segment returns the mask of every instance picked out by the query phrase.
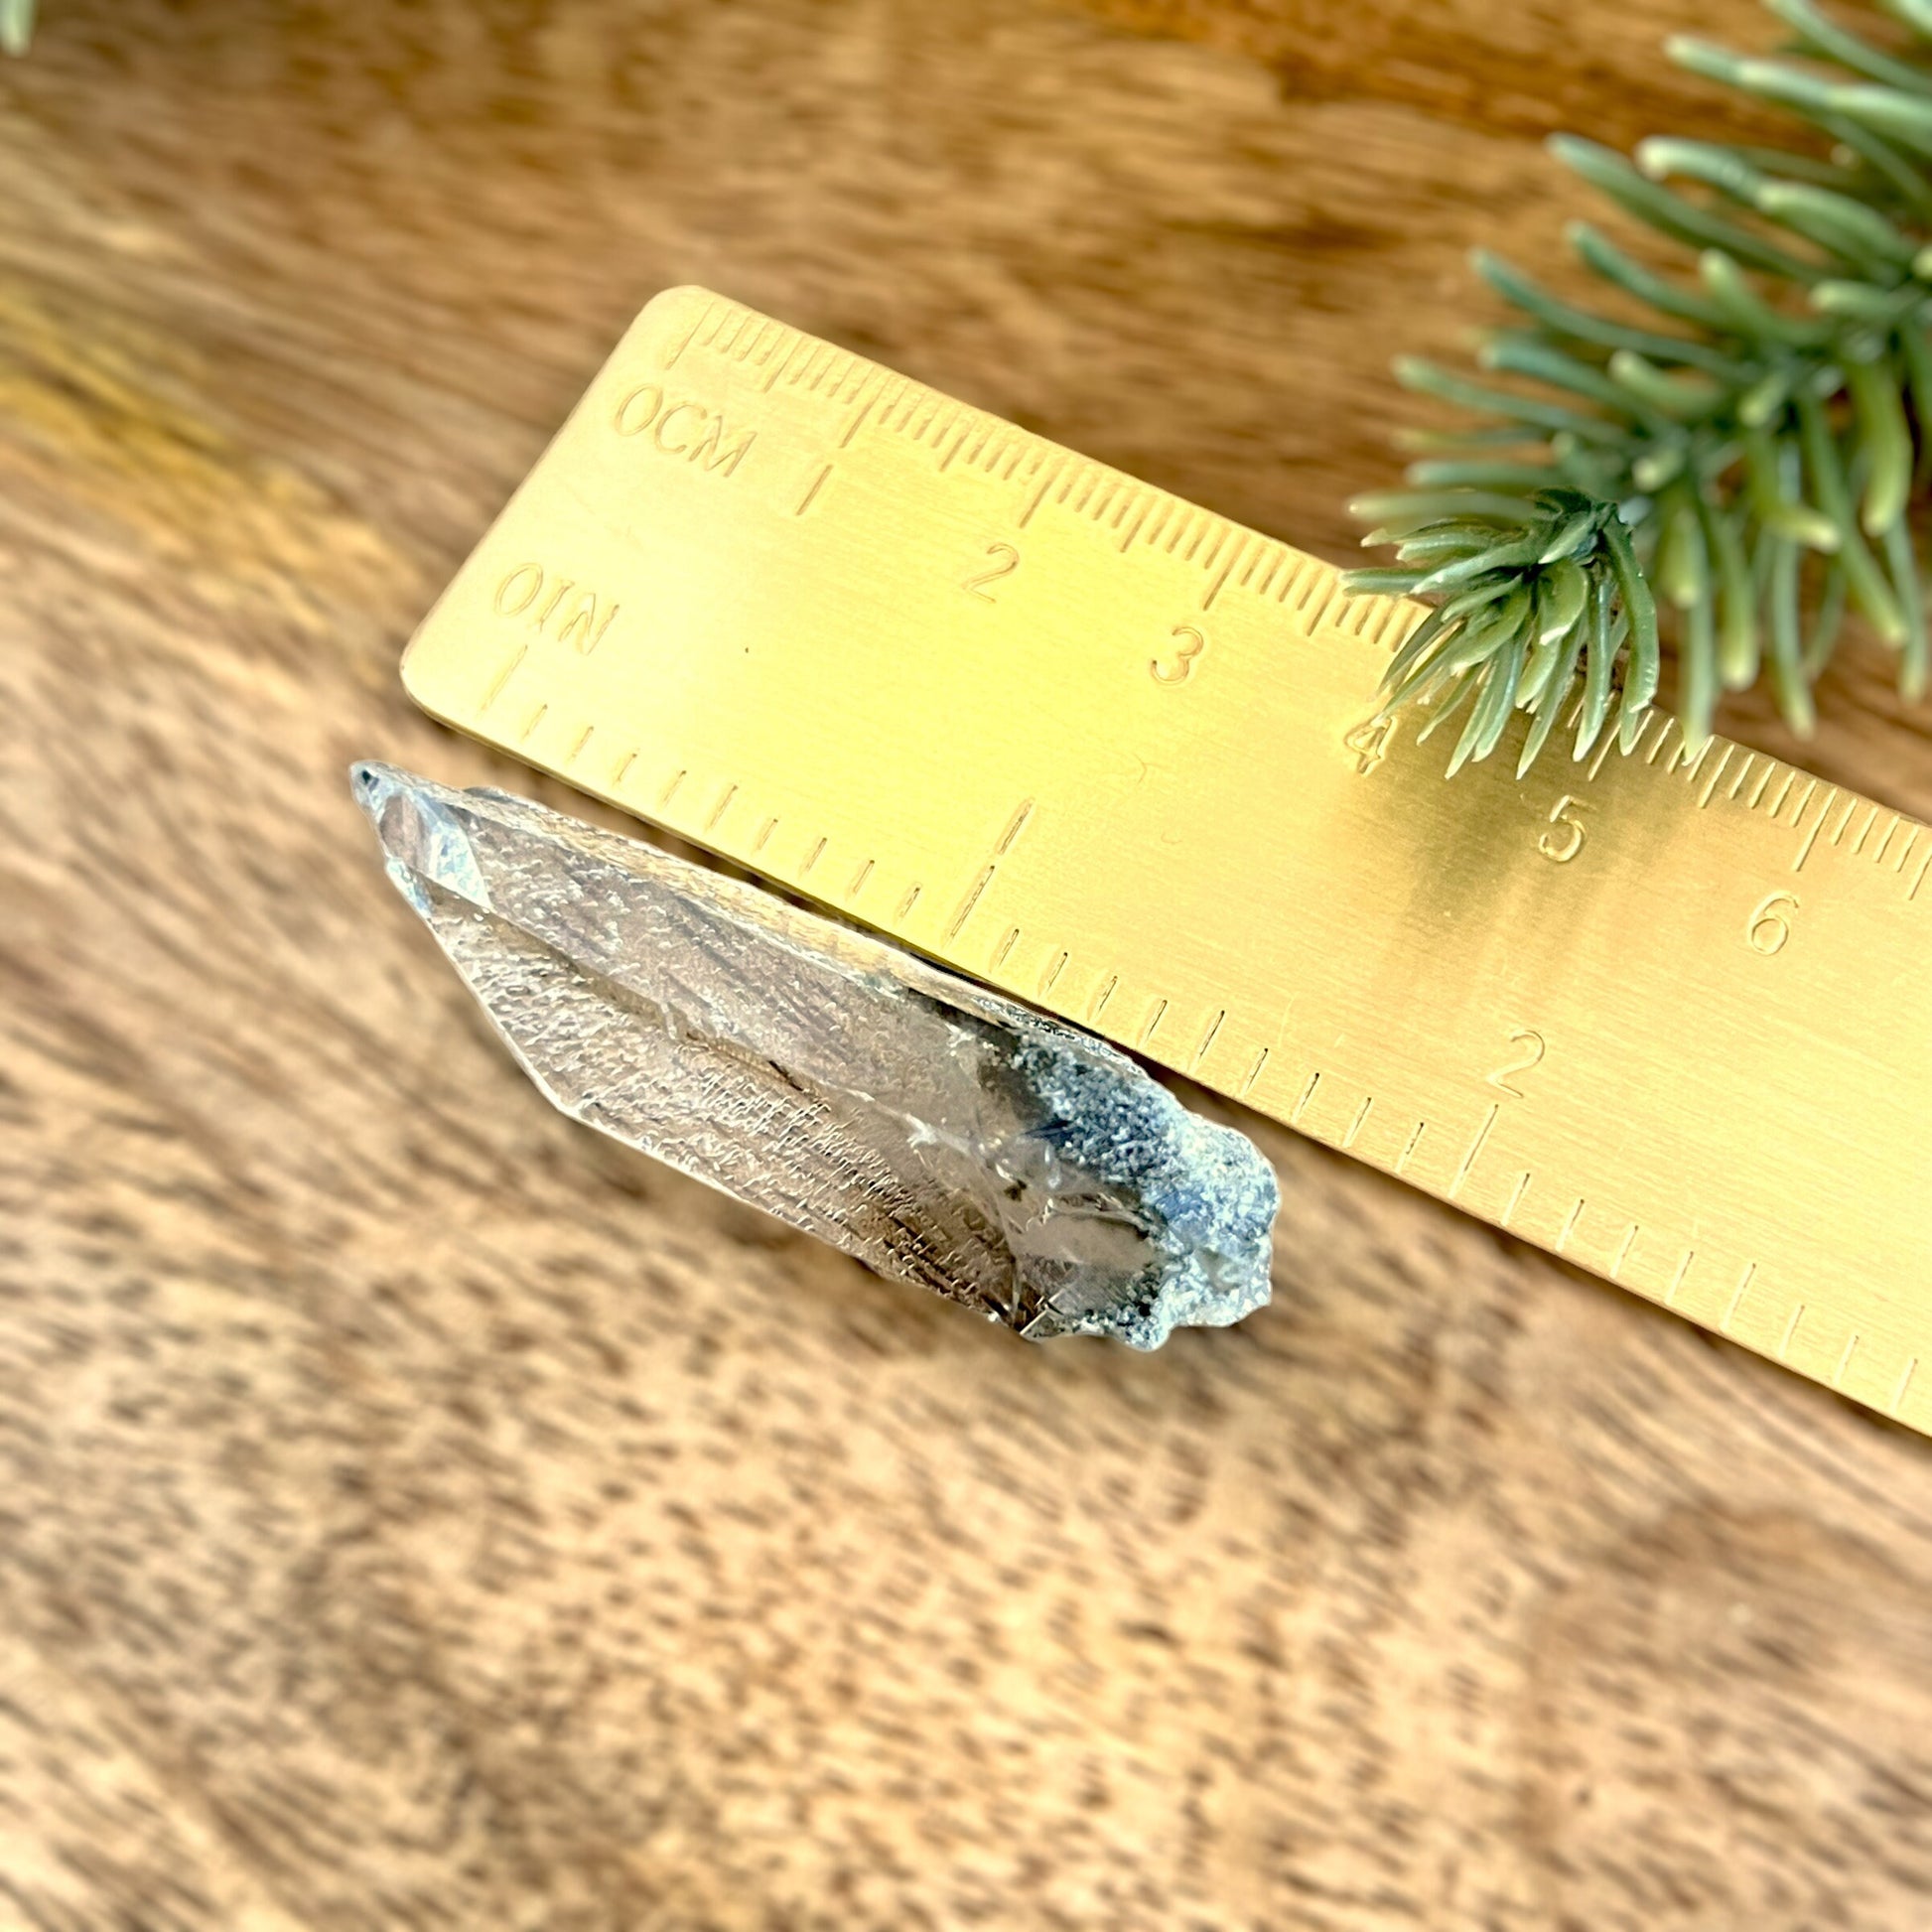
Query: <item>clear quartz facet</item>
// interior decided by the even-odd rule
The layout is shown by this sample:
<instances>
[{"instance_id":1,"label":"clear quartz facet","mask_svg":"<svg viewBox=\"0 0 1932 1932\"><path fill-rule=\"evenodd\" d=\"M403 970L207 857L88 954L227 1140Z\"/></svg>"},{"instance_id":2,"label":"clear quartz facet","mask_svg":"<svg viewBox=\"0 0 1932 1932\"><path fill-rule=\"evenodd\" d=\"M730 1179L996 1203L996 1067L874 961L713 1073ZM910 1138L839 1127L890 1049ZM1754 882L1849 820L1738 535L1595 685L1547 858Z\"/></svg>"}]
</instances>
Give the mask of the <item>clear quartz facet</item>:
<instances>
[{"instance_id":1,"label":"clear quartz facet","mask_svg":"<svg viewBox=\"0 0 1932 1932\"><path fill-rule=\"evenodd\" d=\"M454 790L384 764L357 763L351 782L383 845L388 870L538 1086L565 1113L840 1247L885 1274L919 1284L1033 1336L1097 1332L1152 1349L1177 1324L1230 1324L1266 1302L1277 1187L1271 1167L1245 1135L1197 1118L1127 1057L1102 1042L859 930L795 907L761 890L496 790Z\"/></svg>"}]
</instances>

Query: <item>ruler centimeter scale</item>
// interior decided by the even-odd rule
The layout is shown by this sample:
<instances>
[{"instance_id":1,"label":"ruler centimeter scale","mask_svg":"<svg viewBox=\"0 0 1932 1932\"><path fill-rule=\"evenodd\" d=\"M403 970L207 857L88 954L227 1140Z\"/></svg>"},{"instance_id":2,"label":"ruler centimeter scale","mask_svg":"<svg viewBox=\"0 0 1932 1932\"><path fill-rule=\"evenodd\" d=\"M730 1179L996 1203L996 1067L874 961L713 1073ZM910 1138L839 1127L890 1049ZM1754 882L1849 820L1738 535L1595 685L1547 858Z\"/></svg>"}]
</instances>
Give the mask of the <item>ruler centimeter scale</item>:
<instances>
[{"instance_id":1,"label":"ruler centimeter scale","mask_svg":"<svg viewBox=\"0 0 1932 1932\"><path fill-rule=\"evenodd\" d=\"M1509 751L1445 782L1443 743L1417 748L1411 716L1371 726L1380 672L1421 609L1386 597L1345 598L1334 569L827 344L696 288L651 301L410 644L403 678L429 712L581 787L1590 1269L1928 1434L1932 1424L1932 829L1722 738L1690 754L1672 717L1654 711L1628 754L1605 742L1585 763L1550 755L1520 783Z\"/></svg>"}]
</instances>

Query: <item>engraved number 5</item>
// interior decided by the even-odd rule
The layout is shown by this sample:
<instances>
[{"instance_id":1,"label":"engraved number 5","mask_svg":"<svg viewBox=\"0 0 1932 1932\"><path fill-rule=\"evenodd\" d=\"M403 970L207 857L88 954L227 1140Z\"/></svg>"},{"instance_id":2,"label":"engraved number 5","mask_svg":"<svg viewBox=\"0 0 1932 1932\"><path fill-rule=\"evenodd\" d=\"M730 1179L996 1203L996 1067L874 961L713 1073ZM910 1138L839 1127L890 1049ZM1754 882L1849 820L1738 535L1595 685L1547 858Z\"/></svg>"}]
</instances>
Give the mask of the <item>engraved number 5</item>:
<instances>
[{"instance_id":1,"label":"engraved number 5","mask_svg":"<svg viewBox=\"0 0 1932 1932\"><path fill-rule=\"evenodd\" d=\"M1558 800L1549 815L1551 825L1564 828L1561 836L1545 831L1538 836L1537 851L1554 863L1565 864L1575 859L1583 849L1587 835L1586 827L1577 814L1587 808L1583 801L1567 794Z\"/></svg>"},{"instance_id":2,"label":"engraved number 5","mask_svg":"<svg viewBox=\"0 0 1932 1932\"><path fill-rule=\"evenodd\" d=\"M1159 682L1172 684L1185 681L1192 673L1195 661L1205 649L1207 640L1201 630L1189 625L1177 625L1172 632L1173 639L1180 640L1172 666L1164 665L1159 658L1150 660L1150 673Z\"/></svg>"}]
</instances>

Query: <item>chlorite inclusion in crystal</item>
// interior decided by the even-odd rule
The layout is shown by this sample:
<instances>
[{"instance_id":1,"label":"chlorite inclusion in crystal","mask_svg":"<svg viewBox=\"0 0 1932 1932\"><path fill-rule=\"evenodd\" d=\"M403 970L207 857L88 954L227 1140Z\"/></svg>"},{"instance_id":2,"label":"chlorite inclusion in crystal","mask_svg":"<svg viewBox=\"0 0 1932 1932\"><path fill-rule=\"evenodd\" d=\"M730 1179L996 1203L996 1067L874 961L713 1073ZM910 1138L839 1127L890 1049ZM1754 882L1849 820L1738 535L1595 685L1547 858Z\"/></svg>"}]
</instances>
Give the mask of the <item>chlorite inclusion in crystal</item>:
<instances>
[{"instance_id":1,"label":"chlorite inclusion in crystal","mask_svg":"<svg viewBox=\"0 0 1932 1932\"><path fill-rule=\"evenodd\" d=\"M381 763L357 763L350 776L400 892L423 918L528 1073L560 1110L847 1251L886 1275L917 1283L1034 1337L1087 1332L1152 1349L1177 1324L1230 1324L1266 1302L1277 1188L1271 1168L1245 1135L1195 1117L1132 1061L1104 1043L859 930L797 908L758 889L496 790L454 790Z\"/></svg>"}]
</instances>

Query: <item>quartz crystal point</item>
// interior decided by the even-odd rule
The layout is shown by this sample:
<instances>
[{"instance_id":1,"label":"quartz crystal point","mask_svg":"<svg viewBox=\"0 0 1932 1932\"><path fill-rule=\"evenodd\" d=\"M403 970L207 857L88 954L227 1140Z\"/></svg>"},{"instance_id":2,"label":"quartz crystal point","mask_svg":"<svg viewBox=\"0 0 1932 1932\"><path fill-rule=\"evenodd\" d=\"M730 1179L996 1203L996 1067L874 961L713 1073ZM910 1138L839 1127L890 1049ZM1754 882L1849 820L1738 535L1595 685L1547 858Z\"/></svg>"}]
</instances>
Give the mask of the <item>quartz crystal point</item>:
<instances>
[{"instance_id":1,"label":"quartz crystal point","mask_svg":"<svg viewBox=\"0 0 1932 1932\"><path fill-rule=\"evenodd\" d=\"M398 889L423 918L530 1076L560 1110L835 1245L887 1275L914 1282L1034 1336L1094 1332L1152 1349L1177 1324L1229 1324L1267 1301L1276 1183L1270 1167L1246 1136L1195 1117L1132 1061L1104 1043L851 927L797 908L759 889L495 790L457 791L381 763L357 763L350 774Z\"/></svg>"}]
</instances>

